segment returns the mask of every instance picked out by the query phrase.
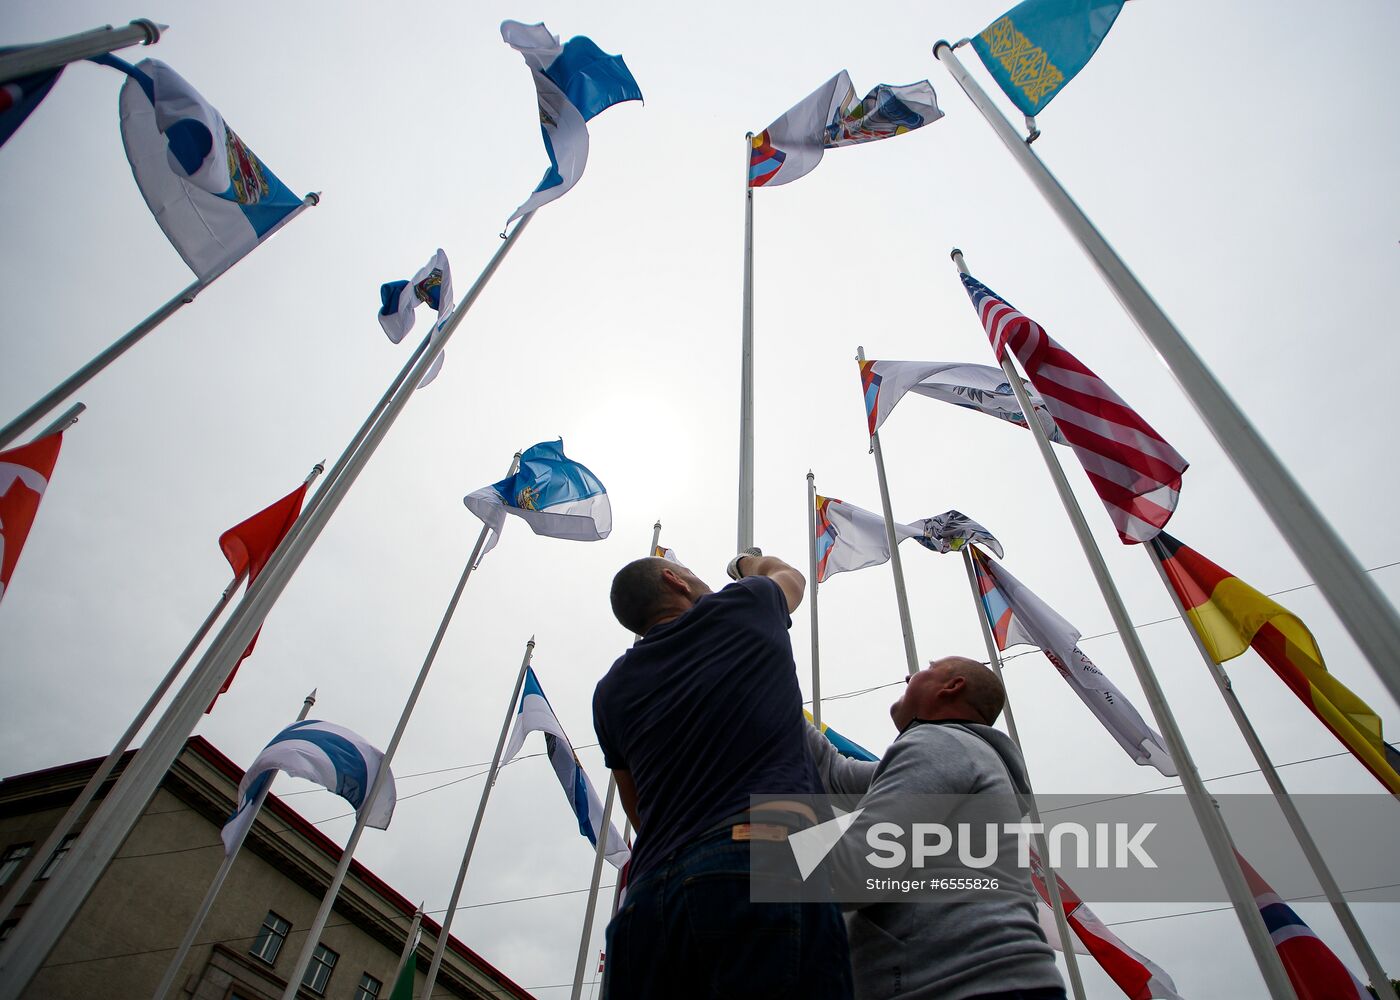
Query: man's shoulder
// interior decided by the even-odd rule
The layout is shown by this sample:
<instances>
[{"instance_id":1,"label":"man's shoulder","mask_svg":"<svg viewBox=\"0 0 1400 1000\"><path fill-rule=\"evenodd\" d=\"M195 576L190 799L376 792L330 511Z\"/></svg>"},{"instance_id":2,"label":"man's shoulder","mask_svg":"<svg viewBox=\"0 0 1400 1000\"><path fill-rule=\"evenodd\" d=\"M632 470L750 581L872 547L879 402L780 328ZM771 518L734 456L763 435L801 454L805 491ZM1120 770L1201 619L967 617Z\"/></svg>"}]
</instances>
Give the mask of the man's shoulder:
<instances>
[{"instance_id":1,"label":"man's shoulder","mask_svg":"<svg viewBox=\"0 0 1400 1000\"><path fill-rule=\"evenodd\" d=\"M622 682L622 676L625 670L625 664L633 650L629 649L616 658L610 667L599 680L595 686L594 697L595 706L604 701L615 687Z\"/></svg>"}]
</instances>

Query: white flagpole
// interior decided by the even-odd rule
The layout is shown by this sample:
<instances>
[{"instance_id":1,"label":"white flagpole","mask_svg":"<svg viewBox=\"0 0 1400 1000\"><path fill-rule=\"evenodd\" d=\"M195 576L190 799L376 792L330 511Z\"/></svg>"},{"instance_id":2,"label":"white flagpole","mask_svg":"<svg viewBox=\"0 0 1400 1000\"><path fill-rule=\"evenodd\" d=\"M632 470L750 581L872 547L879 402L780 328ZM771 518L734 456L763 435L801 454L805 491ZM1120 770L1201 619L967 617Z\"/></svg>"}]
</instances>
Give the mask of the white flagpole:
<instances>
[{"instance_id":1,"label":"white flagpole","mask_svg":"<svg viewBox=\"0 0 1400 1000\"><path fill-rule=\"evenodd\" d=\"M414 913L412 921L407 933L404 946L394 972L390 985L391 994L408 962L412 959L413 954L421 937L421 924L424 913L424 905L421 901Z\"/></svg>"},{"instance_id":2,"label":"white flagpole","mask_svg":"<svg viewBox=\"0 0 1400 1000\"><path fill-rule=\"evenodd\" d=\"M611 912L615 916L617 911L623 886L622 872L619 872L618 877L615 881ZM658 547L662 524L658 519L654 524L651 545L647 556L654 556ZM630 847L631 839L631 820L624 808L624 825L622 833L623 842ZM610 771L609 778L609 788L615 784L615 780ZM634 642L642 637L634 635Z\"/></svg>"},{"instance_id":3,"label":"white flagpole","mask_svg":"<svg viewBox=\"0 0 1400 1000\"><path fill-rule=\"evenodd\" d=\"M890 560L893 572L900 623L909 676L913 676L920 668L915 643L903 571L894 524L882 452L877 431L871 437L871 450L874 456L881 499L886 537L890 552ZM858 347L857 361L865 361L863 347Z\"/></svg>"},{"instance_id":4,"label":"white flagpole","mask_svg":"<svg viewBox=\"0 0 1400 1000\"><path fill-rule=\"evenodd\" d=\"M1046 875L1044 879L1070 980L1071 991L1076 1000L1085 1000L1086 995L1073 943L1075 939L1065 913L1056 870L1052 865L1043 833L1034 833L1035 851L1042 859L1042 867ZM971 541L962 545L962 556L991 668L1002 683L1005 699L1003 712L1010 737L1022 755L1028 787L1031 783L1029 768L1013 714L1010 695L1005 682L1002 659L984 611L971 553ZM1044 829L1034 790L1031 786L1027 798L1032 824L1038 829Z\"/></svg>"},{"instance_id":5,"label":"white flagpole","mask_svg":"<svg viewBox=\"0 0 1400 1000\"><path fill-rule=\"evenodd\" d=\"M1330 525L1168 317L1048 169L1020 137L972 77L964 69L945 40L934 45L934 56L948 69L1080 245L1126 311L1170 369L1182 389L1275 524L1396 701L1400 704L1400 617Z\"/></svg>"},{"instance_id":6,"label":"white flagpole","mask_svg":"<svg viewBox=\"0 0 1400 1000\"><path fill-rule=\"evenodd\" d=\"M283 1000L295 1000L301 982L347 873L360 838L366 826L372 807L389 777L391 764L467 583L481 555L489 530L483 525L438 627L384 754L363 806L357 812L355 824L344 848L335 873L325 893L297 960L289 973ZM512 461L508 476L517 471L520 455L518 451ZM443 921L444 927L451 922L452 910L451 906ZM527 648L527 659L533 644L533 637ZM430 350L425 358L436 352ZM445 928L441 940L446 938Z\"/></svg>"},{"instance_id":7,"label":"white flagpole","mask_svg":"<svg viewBox=\"0 0 1400 1000\"><path fill-rule=\"evenodd\" d=\"M194 944L195 940L235 862L242 845L252 827L251 819L242 829L231 848L225 852L225 857L213 878L200 905L153 995L153 1000L164 1000L173 986L176 978ZM249 807L254 818L259 813L270 791L270 780L258 794ZM317 700L314 689L305 699L296 721L304 721ZM239 804L235 798L234 806L236 811Z\"/></svg>"},{"instance_id":8,"label":"white flagpole","mask_svg":"<svg viewBox=\"0 0 1400 1000\"><path fill-rule=\"evenodd\" d=\"M753 332L753 190L748 177L753 134L747 132L745 162L745 220L742 315L740 441L737 551L743 551L753 545L754 529L754 385Z\"/></svg>"},{"instance_id":9,"label":"white flagpole","mask_svg":"<svg viewBox=\"0 0 1400 1000\"><path fill-rule=\"evenodd\" d=\"M139 44L147 46L157 43L167 26L142 18L131 21L127 26L116 28L109 25L46 42L23 46L17 50L0 56L0 83L79 60Z\"/></svg>"},{"instance_id":10,"label":"white flagpole","mask_svg":"<svg viewBox=\"0 0 1400 1000\"><path fill-rule=\"evenodd\" d=\"M1234 908L1265 984L1274 1000L1296 1000L1296 996L1235 855L1233 844L1216 802L1205 788L1133 624L1082 511L1039 420L1026 420L1095 578L1182 781L1182 785ZM1002 353L1001 366L1024 414L1033 415L1035 409L1008 350ZM951 257L961 273L968 273L961 251L954 250Z\"/></svg>"},{"instance_id":11,"label":"white flagpole","mask_svg":"<svg viewBox=\"0 0 1400 1000\"><path fill-rule=\"evenodd\" d=\"M1256 761L1303 853L1381 1000L1397 1000L1396 992L1324 859L1232 687L1228 672L1211 655L1190 619L1156 551L1149 545L1144 545L1147 551L1231 714Z\"/></svg>"},{"instance_id":12,"label":"white flagpole","mask_svg":"<svg viewBox=\"0 0 1400 1000\"><path fill-rule=\"evenodd\" d=\"M131 723L123 733L38 851L31 856L29 863L17 877L0 905L0 923L7 919L25 892L34 881L43 864L78 822L127 749L184 668L193 653L203 641L244 578L241 573L233 578ZM66 420L76 420L83 404L77 404L55 425L41 432L40 437L53 433ZM306 480L309 485L324 468L318 462Z\"/></svg>"},{"instance_id":13,"label":"white flagpole","mask_svg":"<svg viewBox=\"0 0 1400 1000\"><path fill-rule=\"evenodd\" d=\"M197 295L306 209L319 203L319 195L314 193L306 196L301 205L286 216L246 252L206 279L197 278L138 324L11 421L0 429L0 449L4 449L64 400L74 393L186 304L193 302Z\"/></svg>"},{"instance_id":14,"label":"white flagpole","mask_svg":"<svg viewBox=\"0 0 1400 1000\"><path fill-rule=\"evenodd\" d=\"M590 889L581 937L572 991L570 1000L580 1000L590 947L590 941L602 869L611 828L610 818L616 795L616 780L610 780L606 794L596 848Z\"/></svg>"},{"instance_id":15,"label":"white flagpole","mask_svg":"<svg viewBox=\"0 0 1400 1000\"><path fill-rule=\"evenodd\" d=\"M451 336L534 214L527 213L501 244L461 303L424 341L413 356L332 469L325 484L302 514L210 645L149 739L66 857L63 866L12 933L0 957L0 1000L18 1000L134 825L204 711L309 550Z\"/></svg>"},{"instance_id":16,"label":"white flagpole","mask_svg":"<svg viewBox=\"0 0 1400 1000\"><path fill-rule=\"evenodd\" d=\"M812 679L812 714L815 726L821 731L821 707L819 661L818 605L818 567L816 549L816 497L813 473L810 469L807 475L809 574L810 632Z\"/></svg>"},{"instance_id":17,"label":"white flagpole","mask_svg":"<svg viewBox=\"0 0 1400 1000\"><path fill-rule=\"evenodd\" d=\"M523 682L531 661L536 639L532 636L526 645L523 657L506 711L500 733L456 879L440 929L421 996L425 1000L431 997L447 946L451 926L460 898L466 875L483 820L490 793L496 781L500 767L500 760L512 723L516 716ZM483 534L490 529L483 528Z\"/></svg>"}]
</instances>

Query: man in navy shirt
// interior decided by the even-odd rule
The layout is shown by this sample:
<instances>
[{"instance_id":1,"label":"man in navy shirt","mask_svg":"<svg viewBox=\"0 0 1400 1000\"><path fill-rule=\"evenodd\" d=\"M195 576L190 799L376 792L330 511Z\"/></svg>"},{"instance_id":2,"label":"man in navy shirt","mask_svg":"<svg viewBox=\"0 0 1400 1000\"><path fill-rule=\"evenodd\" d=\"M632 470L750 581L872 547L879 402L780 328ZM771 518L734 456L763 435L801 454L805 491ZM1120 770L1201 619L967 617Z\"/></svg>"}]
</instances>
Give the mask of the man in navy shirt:
<instances>
[{"instance_id":1,"label":"man in navy shirt","mask_svg":"<svg viewBox=\"0 0 1400 1000\"><path fill-rule=\"evenodd\" d=\"M734 558L728 572L737 581L715 593L689 569L660 558L639 559L618 571L610 591L613 610L621 625L642 637L612 667L596 688L593 705L595 730L637 836L624 905L609 926L603 1000L682 1000L686 998L842 1000L853 995L844 924L835 903L750 903L750 851L790 852L787 835L816 821L810 807L789 798L823 791L805 742L800 693L787 629L806 588L803 576L787 563L753 549ZM751 811L753 796L767 800Z\"/></svg>"}]
</instances>

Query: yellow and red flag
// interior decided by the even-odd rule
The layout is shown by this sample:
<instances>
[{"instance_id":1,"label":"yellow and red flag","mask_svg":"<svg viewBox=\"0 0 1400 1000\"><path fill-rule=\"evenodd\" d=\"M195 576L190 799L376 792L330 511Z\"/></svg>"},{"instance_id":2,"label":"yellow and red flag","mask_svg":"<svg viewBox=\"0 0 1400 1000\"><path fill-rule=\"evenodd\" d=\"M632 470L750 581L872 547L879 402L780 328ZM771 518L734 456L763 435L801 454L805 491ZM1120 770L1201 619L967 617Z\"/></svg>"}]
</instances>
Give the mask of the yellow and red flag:
<instances>
[{"instance_id":1,"label":"yellow and red flag","mask_svg":"<svg viewBox=\"0 0 1400 1000\"><path fill-rule=\"evenodd\" d=\"M1163 532L1150 542L1206 649L1219 664L1253 648L1300 699L1392 794L1400 794L1400 753L1383 740L1381 719L1364 701L1329 673L1313 635L1297 616L1192 549Z\"/></svg>"}]
</instances>

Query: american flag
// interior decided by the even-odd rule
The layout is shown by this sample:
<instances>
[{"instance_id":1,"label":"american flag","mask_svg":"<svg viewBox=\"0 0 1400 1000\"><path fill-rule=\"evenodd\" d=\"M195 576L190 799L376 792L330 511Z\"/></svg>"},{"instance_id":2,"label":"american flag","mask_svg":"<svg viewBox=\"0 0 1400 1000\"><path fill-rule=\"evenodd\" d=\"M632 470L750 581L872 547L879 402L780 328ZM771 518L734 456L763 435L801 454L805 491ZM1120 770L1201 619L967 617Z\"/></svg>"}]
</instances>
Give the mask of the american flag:
<instances>
[{"instance_id":1,"label":"american flag","mask_svg":"<svg viewBox=\"0 0 1400 1000\"><path fill-rule=\"evenodd\" d=\"M961 278L999 359L1009 346L1083 465L1125 544L1149 541L1167 524L1177 505L1182 475L1189 464L1103 381L1056 342L1041 327L968 274Z\"/></svg>"}]
</instances>

